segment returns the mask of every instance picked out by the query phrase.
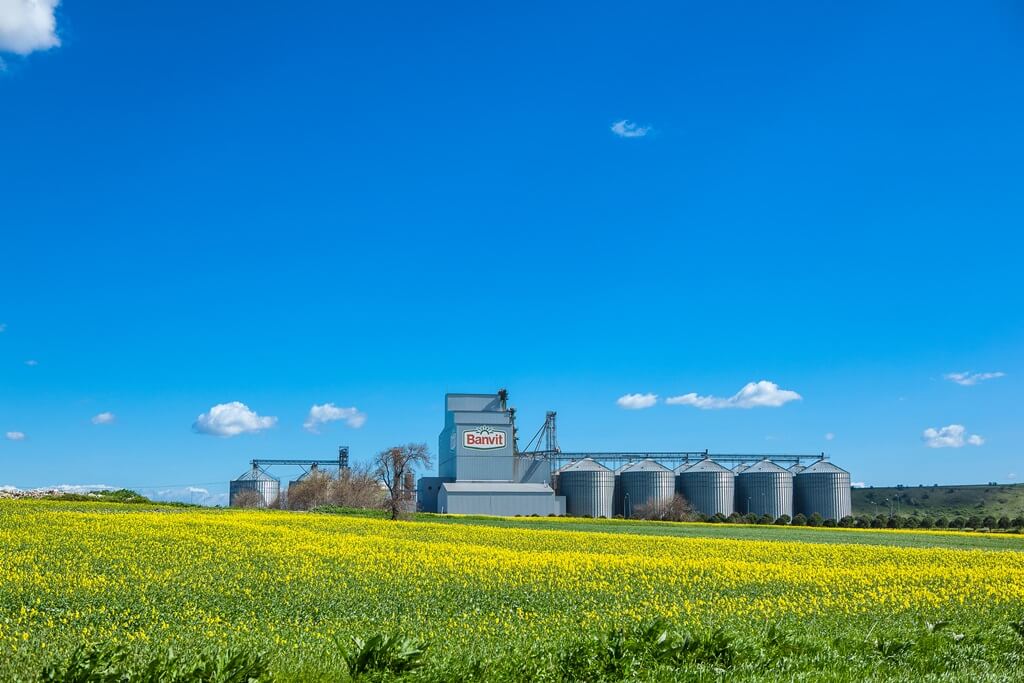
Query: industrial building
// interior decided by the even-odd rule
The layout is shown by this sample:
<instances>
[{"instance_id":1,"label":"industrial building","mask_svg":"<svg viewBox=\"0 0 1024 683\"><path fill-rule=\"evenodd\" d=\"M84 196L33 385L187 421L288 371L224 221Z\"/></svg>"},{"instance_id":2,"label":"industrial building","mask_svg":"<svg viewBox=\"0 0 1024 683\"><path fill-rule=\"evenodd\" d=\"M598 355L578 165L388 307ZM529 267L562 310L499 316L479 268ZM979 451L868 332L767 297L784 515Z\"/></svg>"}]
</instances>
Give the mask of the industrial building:
<instances>
[{"instance_id":1,"label":"industrial building","mask_svg":"<svg viewBox=\"0 0 1024 683\"><path fill-rule=\"evenodd\" d=\"M438 476L420 478L417 487L418 506L421 510L453 514L550 515L565 515L565 497L556 495L552 485L551 460L540 455L516 452L514 414L507 406L507 394L500 392L496 394L447 394L445 398L445 423L439 437L438 454Z\"/></svg>"},{"instance_id":2,"label":"industrial building","mask_svg":"<svg viewBox=\"0 0 1024 683\"><path fill-rule=\"evenodd\" d=\"M288 488L321 472L332 474L347 469L349 465L349 449L346 445L338 448L338 457L329 459L253 459L250 464L250 469L229 483L229 505L233 507L237 506L245 492L253 491L256 495L252 501L255 506L261 508L281 506L287 496L287 488L282 492L280 479L272 475L268 470L275 466L285 466L298 469L302 472L297 478L289 482Z\"/></svg>"},{"instance_id":3,"label":"industrial building","mask_svg":"<svg viewBox=\"0 0 1024 683\"><path fill-rule=\"evenodd\" d=\"M509 407L505 390L492 394L446 394L444 424L438 440L438 475L423 477L417 483L417 501L420 511L455 514L518 515L566 515L591 517L632 516L642 507L670 503L676 495L682 496L700 515L727 517L734 513L772 517L819 514L824 518L838 520L851 514L850 474L826 459L825 455L712 454L707 451L673 452L564 452L558 447L555 412L548 412L544 424L524 448L519 448L514 408Z\"/></svg>"}]
</instances>

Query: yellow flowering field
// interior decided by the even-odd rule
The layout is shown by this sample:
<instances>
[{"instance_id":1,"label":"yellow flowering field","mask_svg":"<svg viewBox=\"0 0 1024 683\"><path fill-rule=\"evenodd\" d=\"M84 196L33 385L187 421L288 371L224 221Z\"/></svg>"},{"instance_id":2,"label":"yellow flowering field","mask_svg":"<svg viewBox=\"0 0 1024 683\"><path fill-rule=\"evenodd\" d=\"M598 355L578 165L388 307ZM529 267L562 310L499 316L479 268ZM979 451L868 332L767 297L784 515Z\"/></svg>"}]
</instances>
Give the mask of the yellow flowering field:
<instances>
[{"instance_id":1,"label":"yellow flowering field","mask_svg":"<svg viewBox=\"0 0 1024 683\"><path fill-rule=\"evenodd\" d=\"M702 676L758 679L788 659L772 649L788 643L790 674L833 679L898 678L899 671L944 672L963 680L1020 678L1024 636L1013 629L1024 616L1024 552L661 536L524 528L502 528L454 523L400 522L336 515L34 501L0 502L0 680L34 678L45 665L66 658L77 646L96 643L142 657L145 653L240 647L264 654L277 679L336 680L348 674L343 654L354 638L394 632L411 636L425 649L424 663L402 675L424 679L481 678L563 679L574 677L573 664L565 654L654 622L699 637L717 632L731 643L728 661L661 660L644 649L633 669L614 668L609 678L672 678L683 670Z\"/></svg>"}]
</instances>

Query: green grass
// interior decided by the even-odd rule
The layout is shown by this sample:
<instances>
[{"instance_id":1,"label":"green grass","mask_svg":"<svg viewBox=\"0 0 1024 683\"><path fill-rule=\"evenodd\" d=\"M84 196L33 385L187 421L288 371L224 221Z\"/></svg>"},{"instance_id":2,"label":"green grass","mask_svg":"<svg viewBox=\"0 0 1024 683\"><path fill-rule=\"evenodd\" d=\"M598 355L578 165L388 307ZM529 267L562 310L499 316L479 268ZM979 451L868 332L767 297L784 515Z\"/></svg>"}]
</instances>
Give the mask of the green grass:
<instances>
[{"instance_id":1,"label":"green grass","mask_svg":"<svg viewBox=\"0 0 1024 683\"><path fill-rule=\"evenodd\" d=\"M912 530L870 530L810 527L665 522L624 520L524 518L497 518L493 517L433 515L420 513L416 516L417 520L434 522L512 528L522 528L682 537L694 537L783 542L828 543L882 545L901 547L977 549L1024 551L1024 535L1013 533L986 533Z\"/></svg>"},{"instance_id":2,"label":"green grass","mask_svg":"<svg viewBox=\"0 0 1024 683\"><path fill-rule=\"evenodd\" d=\"M410 524L390 524L380 511L323 509L315 513L224 510L59 500L3 502L0 512L0 680L53 680L270 681L412 680L417 681L722 681L1024 681L1024 605L976 597L959 602L939 589L936 603L910 608L880 602L867 613L815 611L758 619L707 611L692 617L667 620L629 612L639 603L619 598L625 586L642 600L700 600L712 605L738 590L756 600L792 595L800 601L818 598L835 564L821 565L792 584L770 576L770 567L742 567L741 588L717 582L672 592L643 569L644 560L678 544L667 537L733 540L740 562L747 562L754 541L788 543L780 552L760 546L768 564L790 562L791 555L825 553L850 559L878 551L857 545L897 545L879 585L903 586L900 567L910 558L939 557L949 548L948 567L957 573L959 560L984 558L999 574L1022 571L1024 535L910 530L896 531L580 519L463 517L417 514ZM585 590L559 580L566 568L544 564L543 557L569 547L598 574L617 556L637 554L637 565ZM491 553L513 552L482 581L457 563L461 547L485 562ZM455 568L420 573L419 566L440 547ZM539 562L515 582L507 562L535 556ZM334 550L358 542L367 549L337 562ZM3 578L29 562L36 568L21 581L4 583ZM511 631L487 631L496 620L511 620ZM979 574L971 585L992 586ZM389 575L388 584L376 584L376 574ZM939 574L933 586L949 586ZM528 620L545 619L542 630Z\"/></svg>"},{"instance_id":3,"label":"green grass","mask_svg":"<svg viewBox=\"0 0 1024 683\"><path fill-rule=\"evenodd\" d=\"M997 518L1004 515L1011 518L1024 515L1024 484L999 484L995 485L951 485L903 487L881 487L853 489L852 502L855 515L889 514L891 508L895 513L897 502L900 515L929 516L935 518L941 516L949 518L958 516L969 517L973 515L984 517L990 515Z\"/></svg>"}]
</instances>

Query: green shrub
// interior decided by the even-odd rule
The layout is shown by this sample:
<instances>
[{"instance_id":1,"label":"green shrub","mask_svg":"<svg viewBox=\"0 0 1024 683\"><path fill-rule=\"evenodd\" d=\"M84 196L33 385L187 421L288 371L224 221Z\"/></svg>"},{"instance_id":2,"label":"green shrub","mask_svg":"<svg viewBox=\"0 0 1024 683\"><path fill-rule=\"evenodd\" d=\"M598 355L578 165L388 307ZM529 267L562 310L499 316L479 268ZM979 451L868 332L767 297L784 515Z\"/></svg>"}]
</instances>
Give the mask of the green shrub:
<instances>
[{"instance_id":1,"label":"green shrub","mask_svg":"<svg viewBox=\"0 0 1024 683\"><path fill-rule=\"evenodd\" d=\"M353 637L351 646L343 651L343 657L351 677L355 679L365 675L398 674L409 672L422 667L426 646L421 640L403 635L391 634L378 634L366 640L357 637Z\"/></svg>"},{"instance_id":2,"label":"green shrub","mask_svg":"<svg viewBox=\"0 0 1024 683\"><path fill-rule=\"evenodd\" d=\"M72 652L67 660L44 667L39 680L48 683L118 683L134 681L161 683L191 683L197 681L212 683L266 683L273 680L264 654L241 648L229 648L218 651L205 651L194 654L172 652L141 660L133 659L123 648L95 645L82 645Z\"/></svg>"}]
</instances>

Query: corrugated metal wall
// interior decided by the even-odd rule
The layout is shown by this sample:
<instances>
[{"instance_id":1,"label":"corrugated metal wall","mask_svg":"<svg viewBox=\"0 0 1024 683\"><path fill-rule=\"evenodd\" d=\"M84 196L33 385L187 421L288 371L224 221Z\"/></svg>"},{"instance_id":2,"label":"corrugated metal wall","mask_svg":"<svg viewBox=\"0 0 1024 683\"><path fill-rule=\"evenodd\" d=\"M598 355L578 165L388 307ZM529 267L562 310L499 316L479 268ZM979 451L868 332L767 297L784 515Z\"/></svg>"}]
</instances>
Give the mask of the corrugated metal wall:
<instances>
[{"instance_id":1,"label":"corrugated metal wall","mask_svg":"<svg viewBox=\"0 0 1024 683\"><path fill-rule=\"evenodd\" d=\"M676 489L696 511L709 516L720 514L727 517L734 512L735 486L735 478L732 472L721 467L721 471L685 471L677 475L676 481L677 485Z\"/></svg>"},{"instance_id":2,"label":"corrugated metal wall","mask_svg":"<svg viewBox=\"0 0 1024 683\"><path fill-rule=\"evenodd\" d=\"M742 514L752 513L759 516L767 515L774 520L782 515L793 516L793 477L791 473L778 467L778 471L745 471L736 476L735 485L736 489L736 510Z\"/></svg>"},{"instance_id":3,"label":"corrugated metal wall","mask_svg":"<svg viewBox=\"0 0 1024 683\"><path fill-rule=\"evenodd\" d=\"M258 507L265 508L278 501L280 494L280 483L277 479L268 478L266 479L240 479L231 481L229 485L229 504L233 506L236 500L236 496L243 491L256 491L261 497Z\"/></svg>"},{"instance_id":4,"label":"corrugated metal wall","mask_svg":"<svg viewBox=\"0 0 1024 683\"><path fill-rule=\"evenodd\" d=\"M808 516L816 512L826 519L840 520L844 517L852 515L852 498L849 472L841 471L831 471L827 472L806 472L798 474L794 479L796 511Z\"/></svg>"},{"instance_id":5,"label":"corrugated metal wall","mask_svg":"<svg viewBox=\"0 0 1024 683\"><path fill-rule=\"evenodd\" d=\"M573 516L612 517L614 512L613 499L615 484L615 477L609 469L593 470L563 471L558 475L558 495L566 496L566 514Z\"/></svg>"},{"instance_id":6,"label":"corrugated metal wall","mask_svg":"<svg viewBox=\"0 0 1024 683\"><path fill-rule=\"evenodd\" d=\"M620 474L624 514L631 517L639 506L654 504L667 504L671 502L675 494L675 478L673 473L668 469L654 470L624 471Z\"/></svg>"}]
</instances>

